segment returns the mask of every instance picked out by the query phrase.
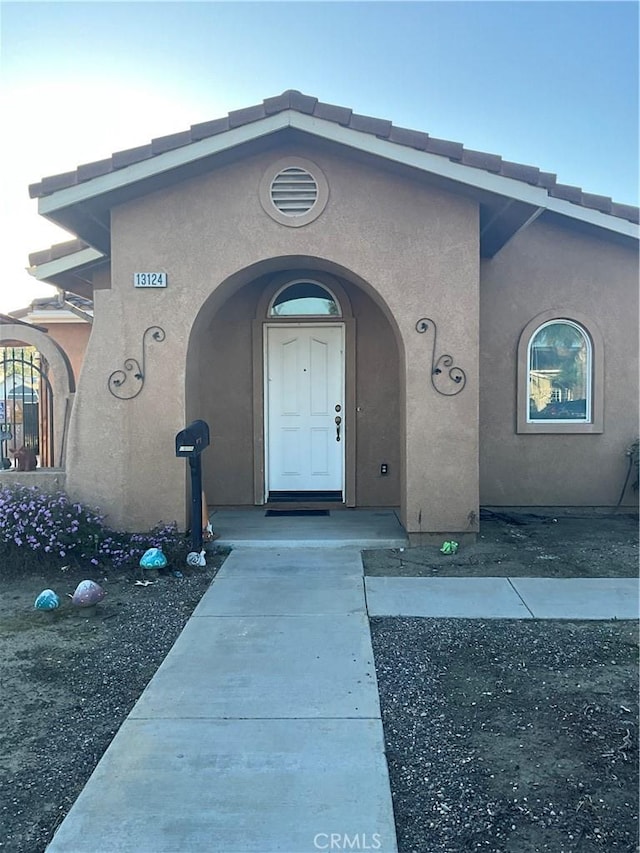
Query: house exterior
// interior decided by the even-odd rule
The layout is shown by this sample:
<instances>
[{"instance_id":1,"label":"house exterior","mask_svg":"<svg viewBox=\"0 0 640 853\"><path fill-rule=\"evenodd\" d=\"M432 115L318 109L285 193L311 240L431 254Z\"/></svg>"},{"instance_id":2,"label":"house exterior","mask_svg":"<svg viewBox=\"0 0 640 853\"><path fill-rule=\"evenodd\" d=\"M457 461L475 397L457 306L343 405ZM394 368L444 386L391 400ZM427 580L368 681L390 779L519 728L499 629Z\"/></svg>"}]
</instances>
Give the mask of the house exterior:
<instances>
[{"instance_id":1,"label":"house exterior","mask_svg":"<svg viewBox=\"0 0 640 853\"><path fill-rule=\"evenodd\" d=\"M204 486L210 504L251 507L282 498L348 507L399 507L401 520L414 543L442 533L475 534L481 505L615 506L626 470L625 449L638 434L638 210L558 183L554 175L328 104L294 90L263 103L32 185L41 213L77 235L77 241L31 258L35 276L95 302L95 315L66 439L66 489L72 496L107 510L114 525L135 529L174 519L188 524L188 467L175 456L175 434L196 417L210 424L211 445L203 456Z\"/></svg>"},{"instance_id":2,"label":"house exterior","mask_svg":"<svg viewBox=\"0 0 640 853\"><path fill-rule=\"evenodd\" d=\"M36 464L42 468L54 468L64 464L66 435L76 379L79 374L90 333L92 318L92 303L86 298L60 291L56 296L34 299L28 307L0 316L0 471L11 468L13 472L20 463L17 452L23 446L34 454ZM51 482L58 484L59 478L50 478Z\"/></svg>"},{"instance_id":3,"label":"house exterior","mask_svg":"<svg viewBox=\"0 0 640 853\"><path fill-rule=\"evenodd\" d=\"M69 361L74 377L77 382L90 335L93 316L93 306L91 300L73 293L60 290L56 295L34 299L27 307L10 312L9 317L19 320L24 323L42 328L48 335L65 353ZM47 250L44 254L47 259L51 254L51 250ZM37 258L38 254L31 257Z\"/></svg>"}]
</instances>

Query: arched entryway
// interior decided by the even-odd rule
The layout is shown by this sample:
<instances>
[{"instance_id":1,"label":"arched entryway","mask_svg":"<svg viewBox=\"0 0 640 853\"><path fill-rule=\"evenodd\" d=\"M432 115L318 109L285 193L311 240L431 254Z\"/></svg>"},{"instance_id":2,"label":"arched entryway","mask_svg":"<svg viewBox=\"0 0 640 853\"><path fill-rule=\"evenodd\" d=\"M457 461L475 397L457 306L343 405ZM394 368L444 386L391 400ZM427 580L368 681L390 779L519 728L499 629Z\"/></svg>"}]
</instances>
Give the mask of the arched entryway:
<instances>
[{"instance_id":1,"label":"arched entryway","mask_svg":"<svg viewBox=\"0 0 640 853\"><path fill-rule=\"evenodd\" d=\"M395 334L381 307L349 277L298 263L290 268L258 274L234 288L223 301L213 293L212 297L218 303L212 311L205 303L190 340L187 376L187 416L206 419L211 429L211 446L203 460L205 488L209 502L218 506L260 505L281 496L306 502L321 499L348 506L399 506L401 475L400 359Z\"/></svg>"}]
</instances>

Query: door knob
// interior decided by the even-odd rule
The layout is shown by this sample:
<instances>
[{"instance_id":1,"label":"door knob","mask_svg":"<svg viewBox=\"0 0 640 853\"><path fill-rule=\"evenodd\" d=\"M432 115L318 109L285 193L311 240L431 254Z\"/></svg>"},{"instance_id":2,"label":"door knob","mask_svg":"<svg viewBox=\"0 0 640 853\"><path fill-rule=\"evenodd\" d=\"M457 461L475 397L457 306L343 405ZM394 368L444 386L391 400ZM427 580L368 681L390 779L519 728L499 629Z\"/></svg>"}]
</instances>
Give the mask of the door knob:
<instances>
[{"instance_id":1,"label":"door knob","mask_svg":"<svg viewBox=\"0 0 640 853\"><path fill-rule=\"evenodd\" d=\"M341 439L340 437L341 423L342 419L338 414L335 418L336 430L336 440L338 443Z\"/></svg>"}]
</instances>

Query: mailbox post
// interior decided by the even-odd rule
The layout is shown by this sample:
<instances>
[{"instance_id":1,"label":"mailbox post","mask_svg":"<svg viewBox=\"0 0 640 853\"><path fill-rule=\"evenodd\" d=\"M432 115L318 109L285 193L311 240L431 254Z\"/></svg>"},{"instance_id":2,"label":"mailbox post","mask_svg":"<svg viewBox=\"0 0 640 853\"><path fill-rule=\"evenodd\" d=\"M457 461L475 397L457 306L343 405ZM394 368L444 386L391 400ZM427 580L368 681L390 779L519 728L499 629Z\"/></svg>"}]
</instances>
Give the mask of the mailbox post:
<instances>
[{"instance_id":1,"label":"mailbox post","mask_svg":"<svg viewBox=\"0 0 640 853\"><path fill-rule=\"evenodd\" d=\"M191 473L191 517L192 551L187 557L187 564L192 565L205 565L203 549L202 522L202 487L201 454L209 445L210 436L208 424L202 420L195 420L176 435L176 457L183 457L188 459Z\"/></svg>"}]
</instances>

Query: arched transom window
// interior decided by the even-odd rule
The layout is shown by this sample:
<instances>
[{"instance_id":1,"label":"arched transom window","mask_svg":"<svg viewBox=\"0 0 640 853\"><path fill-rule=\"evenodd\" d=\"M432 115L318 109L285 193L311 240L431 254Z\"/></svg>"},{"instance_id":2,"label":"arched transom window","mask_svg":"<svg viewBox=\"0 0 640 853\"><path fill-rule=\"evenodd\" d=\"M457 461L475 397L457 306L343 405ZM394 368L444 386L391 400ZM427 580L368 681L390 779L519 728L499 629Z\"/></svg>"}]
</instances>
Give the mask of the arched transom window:
<instances>
[{"instance_id":1,"label":"arched transom window","mask_svg":"<svg viewBox=\"0 0 640 853\"><path fill-rule=\"evenodd\" d=\"M528 404L527 423L590 423L592 418L592 345L589 337L583 328L574 322L562 319L555 319L540 326L531 336L528 348L528 368L527 372Z\"/></svg>"},{"instance_id":2,"label":"arched transom window","mask_svg":"<svg viewBox=\"0 0 640 853\"><path fill-rule=\"evenodd\" d=\"M296 317L340 317L342 313L339 305L333 294L325 287L316 282L308 280L301 280L288 284L277 292L270 305L268 315L273 318Z\"/></svg>"}]
</instances>

